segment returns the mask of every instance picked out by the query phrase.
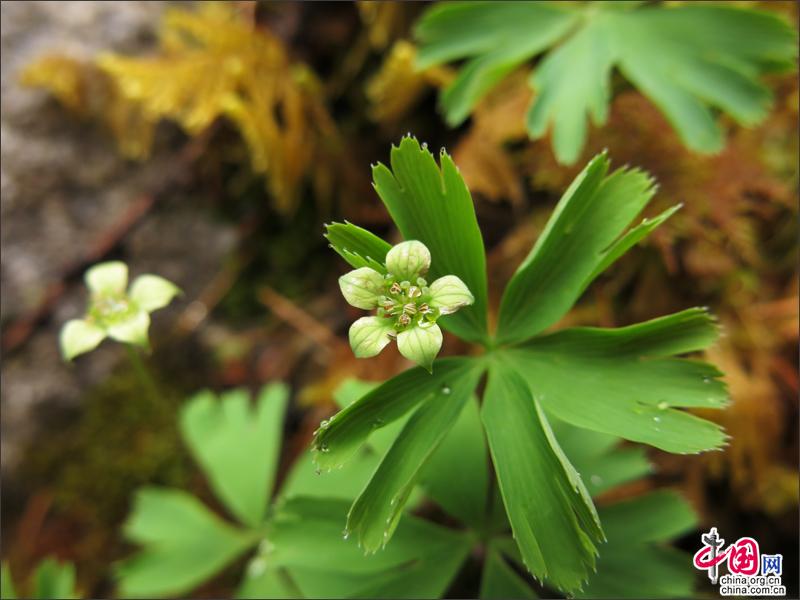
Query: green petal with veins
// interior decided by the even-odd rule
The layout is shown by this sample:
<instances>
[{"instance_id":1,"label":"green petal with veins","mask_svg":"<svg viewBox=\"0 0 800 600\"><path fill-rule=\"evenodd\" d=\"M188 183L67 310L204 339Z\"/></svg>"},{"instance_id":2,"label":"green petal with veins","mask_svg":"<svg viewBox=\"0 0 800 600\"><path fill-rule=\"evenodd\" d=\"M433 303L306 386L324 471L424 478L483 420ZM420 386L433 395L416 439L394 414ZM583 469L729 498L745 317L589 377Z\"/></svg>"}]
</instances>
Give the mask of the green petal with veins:
<instances>
[{"instance_id":1,"label":"green petal with veins","mask_svg":"<svg viewBox=\"0 0 800 600\"><path fill-rule=\"evenodd\" d=\"M432 373L432 363L441 348L443 338L441 330L437 324L420 324L411 327L397 335L398 349L403 356L421 366Z\"/></svg>"},{"instance_id":2,"label":"green petal with veins","mask_svg":"<svg viewBox=\"0 0 800 600\"><path fill-rule=\"evenodd\" d=\"M349 339L352 350L357 358L367 358L375 356L391 341L391 334L395 332L391 320L372 316L359 318L351 326L349 332Z\"/></svg>"},{"instance_id":3,"label":"green petal with veins","mask_svg":"<svg viewBox=\"0 0 800 600\"><path fill-rule=\"evenodd\" d=\"M85 274L84 278L87 286L91 291L95 295L124 294L128 280L128 268L125 263L118 261L111 261L98 264L90 268Z\"/></svg>"},{"instance_id":4,"label":"green petal with veins","mask_svg":"<svg viewBox=\"0 0 800 600\"><path fill-rule=\"evenodd\" d=\"M343 295L347 302L351 305L358 308L369 310L377 307L378 300L383 291L383 287L385 282L381 274L369 267L362 267L346 274L339 278L339 284Z\"/></svg>"},{"instance_id":5,"label":"green petal with veins","mask_svg":"<svg viewBox=\"0 0 800 600\"><path fill-rule=\"evenodd\" d=\"M419 277L424 275L430 267L431 261L431 254L427 247L422 243L415 240L411 240L396 245L386 254L386 263L387 271L399 280L405 280L413 282Z\"/></svg>"},{"instance_id":6,"label":"green petal with veins","mask_svg":"<svg viewBox=\"0 0 800 600\"><path fill-rule=\"evenodd\" d=\"M461 279L454 275L446 275L435 280L430 287L430 298L429 305L434 308L438 308L442 315L452 314L462 307L473 304L475 298Z\"/></svg>"},{"instance_id":7,"label":"green petal with veins","mask_svg":"<svg viewBox=\"0 0 800 600\"><path fill-rule=\"evenodd\" d=\"M69 361L81 354L92 350L99 345L106 336L105 331L101 328L94 324L82 319L74 319L69 321L62 327L60 335L60 344L62 355L65 360Z\"/></svg>"},{"instance_id":8,"label":"green petal with veins","mask_svg":"<svg viewBox=\"0 0 800 600\"><path fill-rule=\"evenodd\" d=\"M132 284L130 289L129 296L136 304L141 309L149 313L168 305L176 295L180 294L181 290L171 282L159 276L149 274L145 274L136 278Z\"/></svg>"},{"instance_id":9,"label":"green petal with veins","mask_svg":"<svg viewBox=\"0 0 800 600\"><path fill-rule=\"evenodd\" d=\"M148 313L141 309L129 317L119 321L107 327L108 336L118 341L132 344L147 348L149 346L148 337L148 331L150 320Z\"/></svg>"}]
</instances>

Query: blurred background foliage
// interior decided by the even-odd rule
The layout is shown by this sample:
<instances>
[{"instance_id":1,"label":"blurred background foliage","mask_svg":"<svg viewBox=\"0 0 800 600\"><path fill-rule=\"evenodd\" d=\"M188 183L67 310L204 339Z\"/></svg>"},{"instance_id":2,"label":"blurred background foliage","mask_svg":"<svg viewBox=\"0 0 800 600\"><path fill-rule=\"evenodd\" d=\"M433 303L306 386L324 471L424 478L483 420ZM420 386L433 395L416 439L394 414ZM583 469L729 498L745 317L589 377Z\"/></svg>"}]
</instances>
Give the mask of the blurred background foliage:
<instances>
[{"instance_id":1,"label":"blurred background foliage","mask_svg":"<svg viewBox=\"0 0 800 600\"><path fill-rule=\"evenodd\" d=\"M589 157L607 147L615 165L634 164L652 173L661 186L648 217L682 201L684 208L592 286L566 323L623 326L695 305L707 305L719 316L725 335L708 357L725 372L733 400L729 410L702 415L723 423L732 439L727 451L696 457L672 456L649 450L657 474L621 491L628 494L666 485L680 487L700 514L702 529L715 525L730 538L750 534L768 551L784 553L788 592L797 594L798 486L798 81L795 73L766 77L775 105L760 125L746 128L719 114L727 143L717 155L700 155L688 150L657 108L630 85L615 81L607 122L591 129L575 166L559 165L548 139L529 141L524 118L534 93L527 83L535 64L519 67L478 102L469 121L449 129L437 109L437 93L457 77L451 65L416 71L413 26L428 6L421 3L324 3L260 2L200 3L98 3L90 10L78 3L27 3L3 2L4 95L3 248L3 557L23 580L43 557L52 555L78 563L78 588L92 597L109 593L108 565L129 551L117 532L135 489L146 483L186 487L209 501L211 496L180 445L175 418L183 398L201 387L256 386L282 378L296 391L288 415L281 473L303 451L320 419L333 412L332 391L350 376L378 381L407 367L394 351L364 362L354 359L345 338L353 313L339 296L335 280L345 267L321 237L323 221L347 219L397 241L371 187L368 164L387 158L389 146L408 130L432 147L447 146L473 194L489 257L490 289L500 290L532 244L560 194ZM81 301L79 275L91 261L125 258L135 271L160 272L188 291L184 300L155 320L150 365L158 376L162 399L147 398L113 347L66 369L58 362L55 331ZM774 12L796 25L797 4L790 2L734 2ZM209 596L229 594L240 564L199 592ZM61 228L60 209L73 224L57 243L47 227ZM101 174L85 174L70 162L104 164ZM680 545L694 551L698 534L691 532ZM445 350L456 350L457 339L445 339Z\"/></svg>"}]
</instances>

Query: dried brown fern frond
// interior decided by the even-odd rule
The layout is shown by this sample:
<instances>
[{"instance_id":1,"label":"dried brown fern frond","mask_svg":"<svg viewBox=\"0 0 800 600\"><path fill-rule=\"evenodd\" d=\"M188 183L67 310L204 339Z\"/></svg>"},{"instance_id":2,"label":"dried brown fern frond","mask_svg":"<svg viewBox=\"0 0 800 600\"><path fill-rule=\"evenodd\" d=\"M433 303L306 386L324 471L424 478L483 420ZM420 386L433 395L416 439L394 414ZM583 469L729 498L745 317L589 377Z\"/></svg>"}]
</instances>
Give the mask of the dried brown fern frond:
<instances>
[{"instance_id":1,"label":"dried brown fern frond","mask_svg":"<svg viewBox=\"0 0 800 600\"><path fill-rule=\"evenodd\" d=\"M202 3L196 11L168 9L163 19L158 53L151 57L129 57L108 53L98 56L92 64L86 65L60 57L47 58L29 68L23 76L23 82L47 88L68 107L100 116L114 131L121 148L129 156L141 158L147 155L150 142L137 152L130 152L130 140L137 132L124 125L132 121L151 130L162 118L176 122L191 136L204 132L218 118L227 118L236 125L249 149L251 166L255 172L265 175L268 188L281 212L289 212L294 208L306 173L312 172L318 193L330 194L331 166L339 140L322 98L321 87L309 69L292 61L281 41L244 18L230 4L209 2ZM90 99L81 93L84 78L98 79L98 73L105 75L106 101L96 108L88 109ZM60 74L58 63L68 63L70 67Z\"/></svg>"}]
</instances>

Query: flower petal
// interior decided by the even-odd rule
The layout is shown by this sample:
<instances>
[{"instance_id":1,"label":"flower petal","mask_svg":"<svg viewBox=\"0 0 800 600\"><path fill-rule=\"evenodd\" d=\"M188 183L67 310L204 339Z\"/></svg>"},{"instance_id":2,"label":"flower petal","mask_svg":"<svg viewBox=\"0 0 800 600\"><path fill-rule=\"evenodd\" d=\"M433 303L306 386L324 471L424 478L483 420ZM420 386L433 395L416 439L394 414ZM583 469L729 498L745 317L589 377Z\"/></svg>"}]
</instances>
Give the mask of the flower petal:
<instances>
[{"instance_id":1,"label":"flower petal","mask_svg":"<svg viewBox=\"0 0 800 600\"><path fill-rule=\"evenodd\" d=\"M348 303L353 306L362 309L369 310L377 307L379 296L383 293L384 279L382 275L373 269L368 267L362 267L344 275L339 278L339 283L342 294Z\"/></svg>"},{"instance_id":2,"label":"flower petal","mask_svg":"<svg viewBox=\"0 0 800 600\"><path fill-rule=\"evenodd\" d=\"M108 336L115 340L140 346L146 348L149 346L148 337L148 331L150 323L149 314L143 310L139 310L128 318L115 323L108 327Z\"/></svg>"},{"instance_id":3,"label":"flower petal","mask_svg":"<svg viewBox=\"0 0 800 600\"><path fill-rule=\"evenodd\" d=\"M126 288L128 279L128 268L126 264L120 261L110 261L95 265L85 272L84 279L87 286L93 294L97 295L114 294L123 294Z\"/></svg>"},{"instance_id":4,"label":"flower petal","mask_svg":"<svg viewBox=\"0 0 800 600\"><path fill-rule=\"evenodd\" d=\"M352 350L357 358L367 358L375 356L391 341L391 334L395 333L391 320L371 316L360 318L353 323L349 330L349 339Z\"/></svg>"},{"instance_id":5,"label":"flower petal","mask_svg":"<svg viewBox=\"0 0 800 600\"><path fill-rule=\"evenodd\" d=\"M105 331L101 328L94 324L82 319L74 319L67 322L62 328L60 334L60 345L63 358L68 361L81 354L92 350L99 345L102 340L106 337Z\"/></svg>"},{"instance_id":6,"label":"flower petal","mask_svg":"<svg viewBox=\"0 0 800 600\"><path fill-rule=\"evenodd\" d=\"M430 292L431 298L429 302L430 306L438 309L442 315L450 314L465 306L473 304L475 298L461 279L454 275L448 275L437 279L430 285Z\"/></svg>"},{"instance_id":7,"label":"flower petal","mask_svg":"<svg viewBox=\"0 0 800 600\"><path fill-rule=\"evenodd\" d=\"M419 324L399 333L397 337L398 349L404 357L416 363L432 373L432 362L441 349L443 336L440 327L435 324Z\"/></svg>"},{"instance_id":8,"label":"flower petal","mask_svg":"<svg viewBox=\"0 0 800 600\"><path fill-rule=\"evenodd\" d=\"M129 296L136 304L141 309L149 313L168 305L175 296L181 293L181 290L171 282L159 276L149 274L145 274L136 278L132 284L129 292Z\"/></svg>"},{"instance_id":9,"label":"flower petal","mask_svg":"<svg viewBox=\"0 0 800 600\"><path fill-rule=\"evenodd\" d=\"M413 282L419 277L427 273L431 263L431 255L427 247L422 243L415 240L411 240L396 245L386 254L386 261L387 271L398 279Z\"/></svg>"}]
</instances>

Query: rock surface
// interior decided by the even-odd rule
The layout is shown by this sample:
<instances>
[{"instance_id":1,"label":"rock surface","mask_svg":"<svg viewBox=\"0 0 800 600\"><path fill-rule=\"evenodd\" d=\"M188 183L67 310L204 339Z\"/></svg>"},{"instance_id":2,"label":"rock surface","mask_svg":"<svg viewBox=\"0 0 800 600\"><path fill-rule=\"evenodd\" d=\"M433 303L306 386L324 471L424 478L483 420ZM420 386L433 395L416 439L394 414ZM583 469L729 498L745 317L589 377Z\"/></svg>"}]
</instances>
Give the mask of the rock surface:
<instances>
[{"instance_id":1,"label":"rock surface","mask_svg":"<svg viewBox=\"0 0 800 600\"><path fill-rule=\"evenodd\" d=\"M171 173L176 151L174 139L158 141L152 158L141 164L127 161L118 154L113 140L100 125L77 120L44 92L19 85L19 70L38 58L53 52L87 60L101 50L138 54L152 46L163 2L47 2L9 1L0 3L0 47L2 51L1 110L0 230L1 238L0 315L5 336L9 325L37 308L50 285L58 282L67 266L82 260L95 242L125 215L140 198L158 188ZM37 415L51 407L76 406L83 390L106 377L121 355L120 348L108 342L70 367L61 363L57 343L58 332L65 320L82 315L87 296L80 282L72 282L43 323L20 348L4 356L2 368L1 422L3 475L13 470L36 431ZM132 275L153 271L175 281L187 294L173 307L155 315L154 328L176 316L219 270L221 261L235 242L235 233L199 209L203 199L172 193L160 198L141 224L126 236L114 258L121 258L130 264Z\"/></svg>"}]
</instances>

